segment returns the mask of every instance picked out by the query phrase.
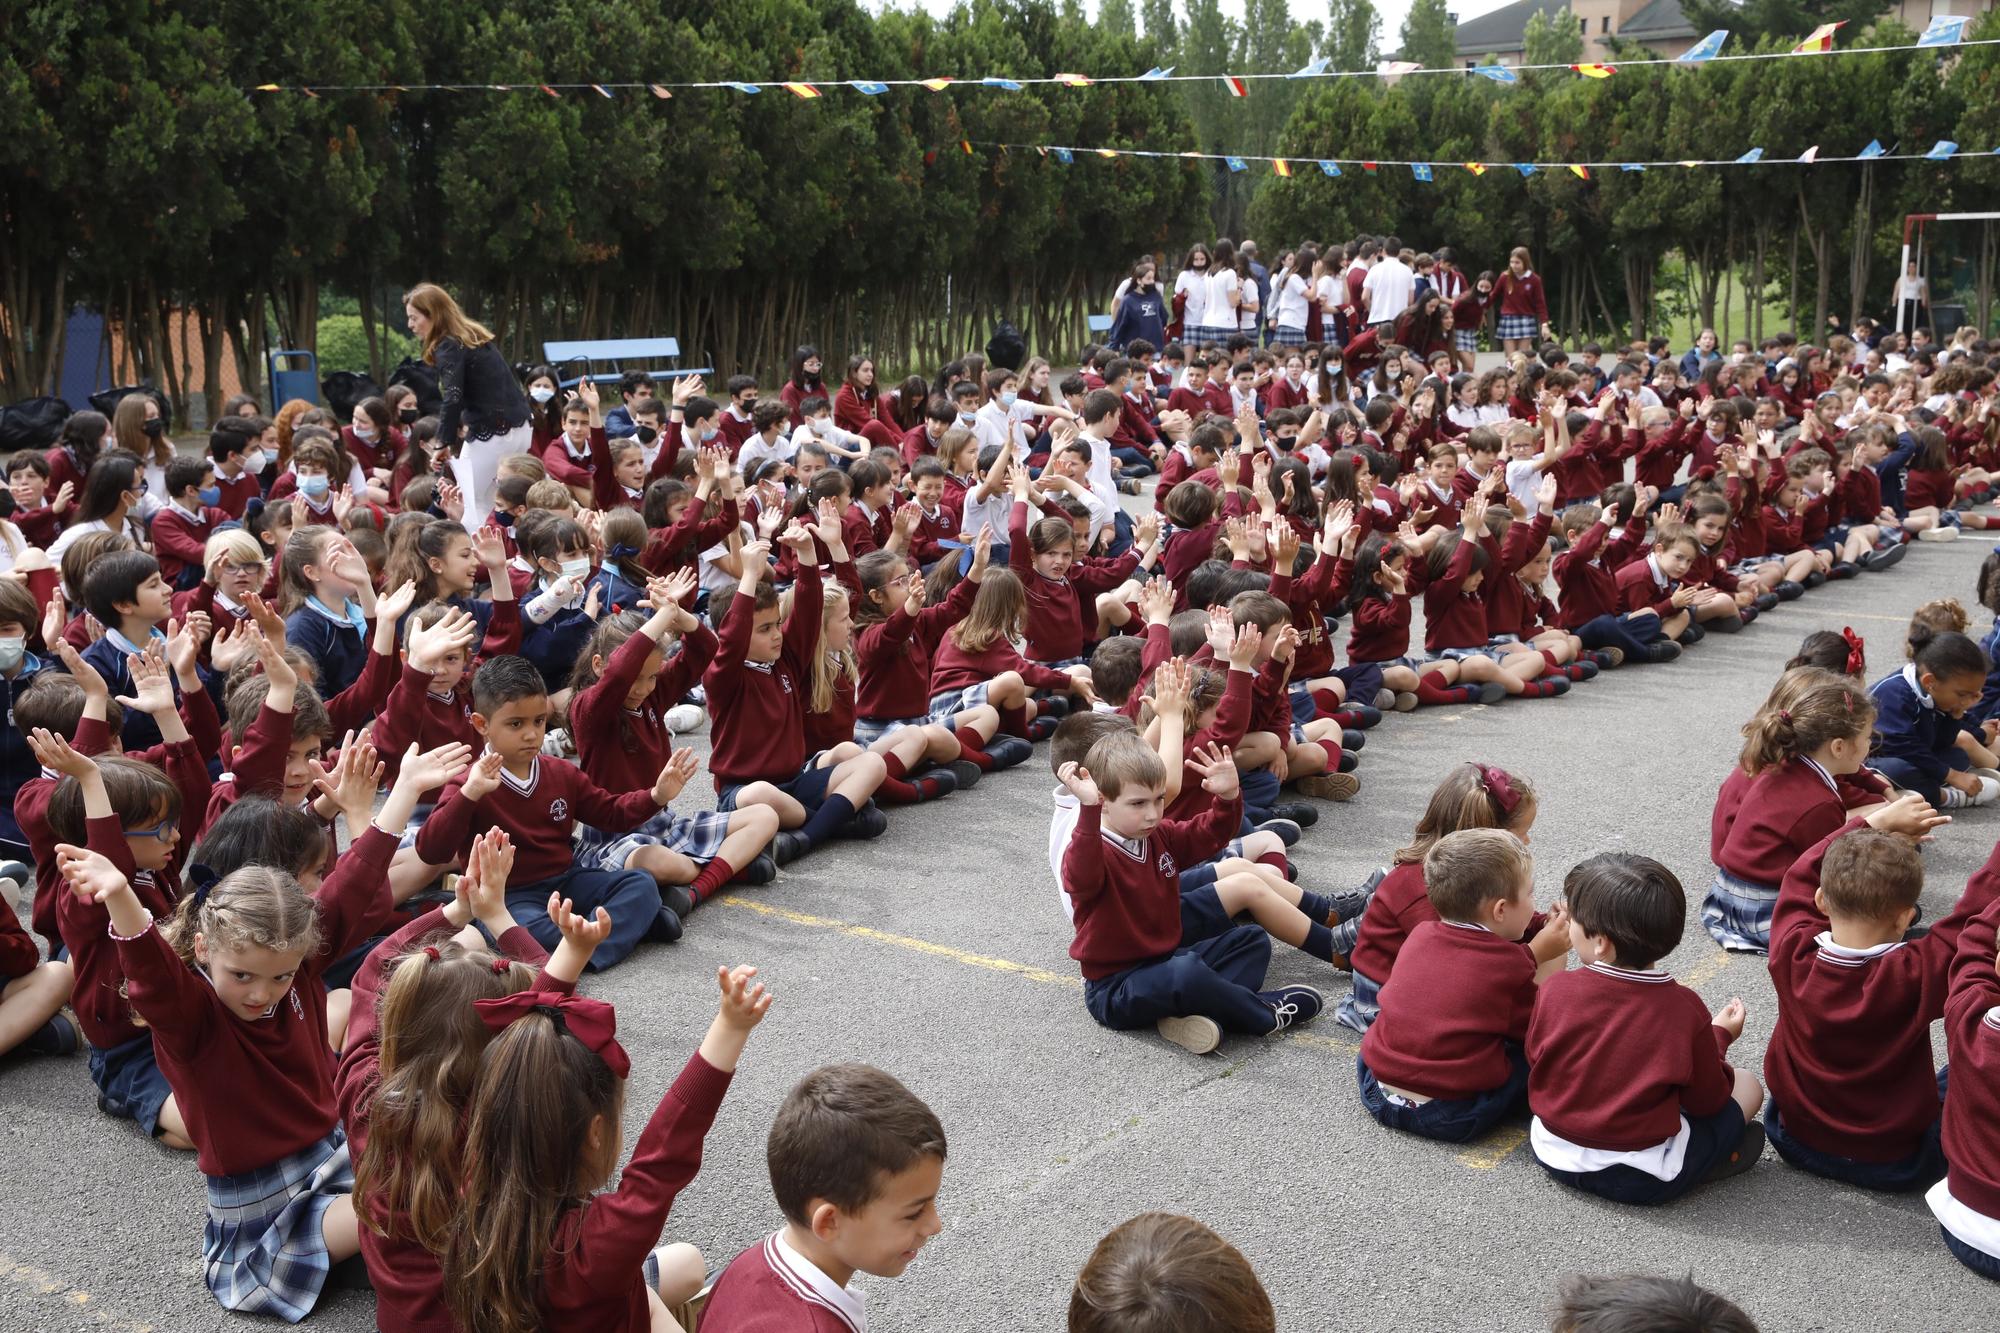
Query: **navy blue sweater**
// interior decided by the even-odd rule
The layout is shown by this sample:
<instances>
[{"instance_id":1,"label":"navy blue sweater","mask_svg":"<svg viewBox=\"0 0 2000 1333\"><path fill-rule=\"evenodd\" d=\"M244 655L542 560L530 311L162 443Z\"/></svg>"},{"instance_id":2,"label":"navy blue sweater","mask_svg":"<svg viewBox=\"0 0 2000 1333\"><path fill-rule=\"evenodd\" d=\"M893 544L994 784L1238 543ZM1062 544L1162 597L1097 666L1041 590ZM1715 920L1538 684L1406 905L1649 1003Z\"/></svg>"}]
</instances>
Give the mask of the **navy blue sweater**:
<instances>
[{"instance_id":1,"label":"navy blue sweater","mask_svg":"<svg viewBox=\"0 0 2000 1333\"><path fill-rule=\"evenodd\" d=\"M1929 777L1941 781L1950 769L1949 757L1961 728L1960 720L1930 705L1909 682L1904 672L1899 671L1876 682L1869 691L1877 709L1870 755L1904 760Z\"/></svg>"}]
</instances>

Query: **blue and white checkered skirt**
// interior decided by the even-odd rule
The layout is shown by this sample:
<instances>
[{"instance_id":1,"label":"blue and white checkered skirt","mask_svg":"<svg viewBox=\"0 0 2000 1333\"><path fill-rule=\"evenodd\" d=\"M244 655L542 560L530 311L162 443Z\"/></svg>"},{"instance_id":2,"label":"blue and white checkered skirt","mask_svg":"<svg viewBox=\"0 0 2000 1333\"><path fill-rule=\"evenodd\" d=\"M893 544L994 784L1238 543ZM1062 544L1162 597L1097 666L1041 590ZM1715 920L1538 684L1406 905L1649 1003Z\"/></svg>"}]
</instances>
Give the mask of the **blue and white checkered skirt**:
<instances>
[{"instance_id":1,"label":"blue and white checkered skirt","mask_svg":"<svg viewBox=\"0 0 2000 1333\"><path fill-rule=\"evenodd\" d=\"M932 725L940 725L952 731L951 721L960 713L967 711L966 707L953 703L941 708L934 709L926 715L906 718L879 718L857 717L855 724L855 741L865 747L886 736L892 735L904 729ZM955 698L959 692L951 692Z\"/></svg>"},{"instance_id":2,"label":"blue and white checkered skirt","mask_svg":"<svg viewBox=\"0 0 2000 1333\"><path fill-rule=\"evenodd\" d=\"M1224 347L1230 338L1236 336L1239 330L1233 327L1200 325L1188 328L1183 342L1206 346Z\"/></svg>"},{"instance_id":3,"label":"blue and white checkered skirt","mask_svg":"<svg viewBox=\"0 0 2000 1333\"><path fill-rule=\"evenodd\" d=\"M1351 975L1351 992L1339 1001L1336 1010L1336 1022L1365 1034L1379 1015L1380 985L1356 970Z\"/></svg>"},{"instance_id":4,"label":"blue and white checkered skirt","mask_svg":"<svg viewBox=\"0 0 2000 1333\"><path fill-rule=\"evenodd\" d=\"M204 1253L206 1283L220 1304L231 1312L271 1315L296 1323L313 1310L331 1266L323 1233L323 1215L337 1195L352 1194L354 1178L346 1136L337 1126L327 1137L267 1167L234 1176L205 1176L208 1200Z\"/></svg>"},{"instance_id":5,"label":"blue and white checkered skirt","mask_svg":"<svg viewBox=\"0 0 2000 1333\"><path fill-rule=\"evenodd\" d=\"M1467 352L1478 352L1478 329L1455 328L1453 332L1454 346L1456 350Z\"/></svg>"},{"instance_id":6,"label":"blue and white checkered skirt","mask_svg":"<svg viewBox=\"0 0 2000 1333\"><path fill-rule=\"evenodd\" d=\"M1307 340L1304 327L1293 328L1275 325L1269 333L1269 346L1304 346Z\"/></svg>"},{"instance_id":7,"label":"blue and white checkered skirt","mask_svg":"<svg viewBox=\"0 0 2000 1333\"><path fill-rule=\"evenodd\" d=\"M944 690L933 694L929 702L930 720L938 720L942 717L977 708L987 703L990 682L982 681L968 686Z\"/></svg>"},{"instance_id":8,"label":"blue and white checkered skirt","mask_svg":"<svg viewBox=\"0 0 2000 1333\"><path fill-rule=\"evenodd\" d=\"M1736 878L1718 867L1716 877L1703 901L1702 920L1709 933L1724 948L1731 951L1762 954L1768 953L1772 918L1779 889Z\"/></svg>"},{"instance_id":9,"label":"blue and white checkered skirt","mask_svg":"<svg viewBox=\"0 0 2000 1333\"><path fill-rule=\"evenodd\" d=\"M1540 324L1533 315L1518 315L1500 314L1497 323L1497 336L1503 340L1533 339L1539 332Z\"/></svg>"},{"instance_id":10,"label":"blue and white checkered skirt","mask_svg":"<svg viewBox=\"0 0 2000 1333\"><path fill-rule=\"evenodd\" d=\"M642 847L660 846L702 863L715 858L729 832L730 812L721 810L679 814L669 809L660 811L637 829L627 833L611 833L578 823L575 836L577 865L622 871L632 853Z\"/></svg>"}]
</instances>

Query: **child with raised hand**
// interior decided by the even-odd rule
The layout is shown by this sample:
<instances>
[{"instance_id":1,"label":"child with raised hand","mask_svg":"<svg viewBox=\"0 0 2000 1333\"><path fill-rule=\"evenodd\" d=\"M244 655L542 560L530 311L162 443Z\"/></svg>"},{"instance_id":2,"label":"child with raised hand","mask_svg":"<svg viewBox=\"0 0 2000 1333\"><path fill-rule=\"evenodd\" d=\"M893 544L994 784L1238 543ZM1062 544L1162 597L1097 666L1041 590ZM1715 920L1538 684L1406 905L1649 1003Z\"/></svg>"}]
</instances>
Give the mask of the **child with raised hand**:
<instances>
[{"instance_id":1,"label":"child with raised hand","mask_svg":"<svg viewBox=\"0 0 2000 1333\"><path fill-rule=\"evenodd\" d=\"M207 1181L209 1208L204 1251L206 1284L224 1308L298 1321L315 1305L331 1265L358 1253L349 1150L337 1122L321 968L359 943L388 906L387 867L396 837L421 791L461 771L467 758L462 746L420 755L412 748L376 822L360 837L313 896L285 871L250 865L186 896L164 929L124 876L101 854L66 844L57 850L73 894L106 912L134 1011L149 1024L160 1067L174 1091Z\"/></svg>"},{"instance_id":2,"label":"child with raised hand","mask_svg":"<svg viewBox=\"0 0 2000 1333\"><path fill-rule=\"evenodd\" d=\"M443 1256L444 1299L460 1328L637 1333L673 1325L668 1306L688 1300L700 1285L699 1260L655 1249L673 1203L699 1169L702 1142L716 1115L751 1032L773 1002L753 967L717 968L722 1003L700 1046L665 1092L611 1193L596 1194L617 1167L628 1057L615 1037L615 1014L609 1004L558 992L530 991L473 1002L480 1021L495 1034L480 1057L463 1150L467 1169L461 1208Z\"/></svg>"},{"instance_id":3,"label":"child with raised hand","mask_svg":"<svg viewBox=\"0 0 2000 1333\"><path fill-rule=\"evenodd\" d=\"M1857 680L1808 667L1787 672L1760 710L1742 729L1746 740L1737 765L1749 779L1747 786L1724 783L1711 829L1717 876L1703 902L1703 926L1725 949L1762 954L1768 950L1771 916L1783 878L1800 856L1848 820L1847 798L1838 779L1859 770L1865 758L1875 711Z\"/></svg>"},{"instance_id":4,"label":"child with raised hand","mask_svg":"<svg viewBox=\"0 0 2000 1333\"><path fill-rule=\"evenodd\" d=\"M787 620L768 576L768 543L759 540L743 546L744 569L735 594L720 621L717 653L703 675L712 719L710 766L722 811L748 804L765 805L777 810L781 828L797 836L774 839L773 858L782 863L836 836L871 838L886 830L886 818L871 800L887 771L881 756L866 752L826 767L815 767L805 745L806 696L822 632L823 591L813 528L793 523L780 540L798 556L799 568Z\"/></svg>"},{"instance_id":5,"label":"child with raised hand","mask_svg":"<svg viewBox=\"0 0 2000 1333\"><path fill-rule=\"evenodd\" d=\"M439 1261L459 1212L464 1124L480 1057L491 1036L473 1002L531 990L570 995L589 957L610 926L601 908L595 922L573 915L558 898L549 906L564 935L553 959L512 919L504 900L514 852L506 833L495 828L476 841L452 902L422 914L375 947L353 981L353 1016L335 1076L336 1094L353 1161L360 1248L377 1296L376 1326L385 1333L407 1333L450 1326Z\"/></svg>"},{"instance_id":6,"label":"child with raised hand","mask_svg":"<svg viewBox=\"0 0 2000 1333\"><path fill-rule=\"evenodd\" d=\"M1540 988L1528 1030L1530 1142L1537 1159L1555 1180L1614 1202L1657 1205L1679 1197L1700 1184L1749 1171L1761 1152L1764 1134L1754 1121L1764 1093L1755 1075L1726 1063L1727 1048L1742 1032L1744 1005L1734 998L1711 1016L1702 999L1655 965L1681 942L1686 911L1683 887L1667 868L1649 857L1606 852L1573 867L1564 884L1569 939L1585 966L1550 977Z\"/></svg>"},{"instance_id":7,"label":"child with raised hand","mask_svg":"<svg viewBox=\"0 0 2000 1333\"><path fill-rule=\"evenodd\" d=\"M1048 739L1059 719L1039 714L1034 692L1066 692L1087 702L1094 699L1086 667L1060 671L1024 659L1013 644L1025 630L1028 605L1023 583L1011 570L988 570L966 615L944 632L931 668L929 704L931 715L959 714L989 703L996 709L1003 733L1031 741Z\"/></svg>"},{"instance_id":8,"label":"child with raised hand","mask_svg":"<svg viewBox=\"0 0 2000 1333\"><path fill-rule=\"evenodd\" d=\"M808 1074L789 1092L772 1125L767 1144L769 1173L786 1226L736 1257L717 1280L701 1316L702 1333L766 1333L863 1329L866 1324L865 1297L851 1285L855 1274L899 1277L942 1224L936 1205L947 1151L946 1136L934 1111L891 1075L863 1064L826 1065Z\"/></svg>"},{"instance_id":9,"label":"child with raised hand","mask_svg":"<svg viewBox=\"0 0 2000 1333\"><path fill-rule=\"evenodd\" d=\"M286 614L286 640L321 668L317 688L323 698L335 697L354 683L364 669L376 606L375 591L364 560L336 527L311 525L295 528L286 543L280 568Z\"/></svg>"},{"instance_id":10,"label":"child with raised hand","mask_svg":"<svg viewBox=\"0 0 2000 1333\"><path fill-rule=\"evenodd\" d=\"M1197 820L1163 821L1167 772L1160 757L1137 735L1114 732L1093 745L1085 766L1067 765L1057 775L1079 802L1077 823L1062 863L1062 884L1075 906L1075 937L1069 953L1082 965L1087 1008L1103 1026L1125 1030L1156 1026L1164 1038L1196 1054L1206 1054L1219 1046L1223 1029L1263 1036L1318 1016L1326 1001L1320 991L1301 984L1260 991L1269 958L1269 936L1262 926L1235 926L1211 891L1191 904L1181 894L1179 868L1210 860L1225 846L1242 820L1235 762L1219 753L1195 757L1191 764L1217 802Z\"/></svg>"},{"instance_id":11,"label":"child with raised hand","mask_svg":"<svg viewBox=\"0 0 2000 1333\"><path fill-rule=\"evenodd\" d=\"M1075 1281L1068 1306L1067 1333L1268 1333L1276 1333L1277 1323L1271 1300L1245 1256L1225 1239L1195 1219L1164 1212L1148 1212L1121 1223L1100 1240Z\"/></svg>"},{"instance_id":12,"label":"child with raised hand","mask_svg":"<svg viewBox=\"0 0 2000 1333\"><path fill-rule=\"evenodd\" d=\"M1529 1069L1523 1049L1540 973L1558 970L1570 944L1568 917L1559 905L1524 951L1518 944L1538 917L1533 900L1533 860L1520 838L1501 828L1472 828L1448 834L1434 845L1423 861L1427 891L1440 919L1416 925L1380 995L1380 1012L1365 1036L1356 1063L1362 1104L1380 1124L1435 1139L1460 1143L1479 1137L1516 1111L1527 1092Z\"/></svg>"},{"instance_id":13,"label":"child with raised hand","mask_svg":"<svg viewBox=\"0 0 2000 1333\"><path fill-rule=\"evenodd\" d=\"M1937 630L1920 618L1913 621L1909 634L1910 661L1898 671L1879 680L1867 691L1875 709L1873 742L1867 764L1898 787L1919 793L1934 806L1946 810L1987 804L2000 797L2000 780L1973 771L1972 734L1966 733L1963 719L1982 694L1991 664L1976 643L1962 633Z\"/></svg>"},{"instance_id":14,"label":"child with raised hand","mask_svg":"<svg viewBox=\"0 0 2000 1333\"><path fill-rule=\"evenodd\" d=\"M1405 712L1423 704L1495 703L1505 696L1506 690L1496 682L1460 684L1460 663L1449 659L1430 660L1410 655L1413 600L1428 582L1428 564L1417 551L1418 533L1407 522L1395 536L1380 534L1369 537L1355 552L1350 601L1353 620L1348 649L1351 666L1378 670L1384 688L1396 692L1396 710Z\"/></svg>"},{"instance_id":15,"label":"child with raised hand","mask_svg":"<svg viewBox=\"0 0 2000 1333\"><path fill-rule=\"evenodd\" d=\"M667 806L699 768L692 751L674 752L649 787L614 795L598 787L577 767L541 752L550 704L540 672L524 658L504 654L486 663L474 679L474 727L486 741L486 752L445 792L417 835L415 855L429 866L451 864L468 851L477 835L496 825L509 833L517 848L519 884L509 885L508 907L545 948L557 944L561 932L543 909L543 901L557 888L569 894L587 914L602 905L618 925L590 964L595 971L617 964L642 941L673 942L683 933L679 915L663 901L656 880L644 871L605 869L592 860L580 865L572 831L578 821L609 830L635 829Z\"/></svg>"},{"instance_id":16,"label":"child with raised hand","mask_svg":"<svg viewBox=\"0 0 2000 1333\"><path fill-rule=\"evenodd\" d=\"M1096 605L1098 595L1120 587L1144 563L1148 569L1158 557L1158 522L1146 530L1149 540L1117 559L1077 558L1077 534L1067 516L1044 517L1030 524L1030 480L1025 468L1015 468L1012 478L1013 501L1009 523L1008 562L1025 587L1028 603L1024 654L1031 660L1057 668L1083 663L1085 643L1103 636L1103 618Z\"/></svg>"},{"instance_id":17,"label":"child with raised hand","mask_svg":"<svg viewBox=\"0 0 2000 1333\"><path fill-rule=\"evenodd\" d=\"M666 578L648 580L647 612L631 609L602 621L578 660L572 679L569 726L578 746L578 768L607 791L631 790L650 781L673 751L666 716L700 677L716 651L717 637L682 604L695 587L694 571L682 570ZM611 871L634 869L651 873L674 911L683 916L730 881L763 884L775 877L776 866L766 852L779 832L779 812L770 805L746 802L733 811L701 811L685 815L663 809L635 830L623 834L582 825L579 859Z\"/></svg>"},{"instance_id":18,"label":"child with raised hand","mask_svg":"<svg viewBox=\"0 0 2000 1333\"><path fill-rule=\"evenodd\" d=\"M1996 933L2000 931L2000 906L1988 905L1961 933L1951 967L1944 1016L1945 1045L1952 1074L1942 1118L1941 1141L1947 1166L1947 1174L1926 1193L1925 1202L1939 1223L1945 1245L1963 1265L1989 1280L2000 1281L2000 1023L1994 1012L2000 1005L2000 957L1996 957Z\"/></svg>"},{"instance_id":19,"label":"child with raised hand","mask_svg":"<svg viewBox=\"0 0 2000 1333\"><path fill-rule=\"evenodd\" d=\"M1349 928L1336 931L1336 944L1348 950L1353 974L1351 990L1338 1004L1336 1020L1358 1032L1366 1032L1379 1012L1379 992L1390 977L1398 955L1419 923L1440 919L1427 890L1424 860L1441 839L1465 829L1503 829L1526 845L1540 806L1533 786L1526 778L1494 765L1470 762L1454 766L1435 788L1417 824L1411 843L1395 852L1390 867L1378 872L1367 888L1368 904ZM1533 921L1523 937L1532 937L1539 923Z\"/></svg>"},{"instance_id":20,"label":"child with raised hand","mask_svg":"<svg viewBox=\"0 0 2000 1333\"><path fill-rule=\"evenodd\" d=\"M1424 593L1425 649L1430 658L1456 661L1459 681L1473 685L1496 683L1509 695L1524 697L1551 697L1568 692L1570 681L1561 674L1540 680L1549 663L1546 658L1517 644L1489 648L1485 602L1478 592L1496 555L1487 536L1485 517L1489 503L1484 493L1476 493L1465 505L1458 528L1443 535L1425 557L1427 576Z\"/></svg>"}]
</instances>

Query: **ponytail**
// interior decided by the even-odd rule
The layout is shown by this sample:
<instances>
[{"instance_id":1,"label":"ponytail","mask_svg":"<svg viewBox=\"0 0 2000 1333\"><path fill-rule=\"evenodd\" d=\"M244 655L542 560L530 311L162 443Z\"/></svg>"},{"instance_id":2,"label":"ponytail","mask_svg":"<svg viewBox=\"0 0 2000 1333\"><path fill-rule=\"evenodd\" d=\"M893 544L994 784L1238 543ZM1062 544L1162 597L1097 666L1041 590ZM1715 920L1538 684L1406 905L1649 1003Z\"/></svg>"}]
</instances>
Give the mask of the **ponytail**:
<instances>
[{"instance_id":1,"label":"ponytail","mask_svg":"<svg viewBox=\"0 0 2000 1333\"><path fill-rule=\"evenodd\" d=\"M1742 770L1753 777L1799 756L1811 754L1833 741L1852 739L1865 735L1872 725L1875 709L1861 682L1846 675L1808 666L1788 669L1757 714L1741 729L1745 740L1739 761Z\"/></svg>"}]
</instances>

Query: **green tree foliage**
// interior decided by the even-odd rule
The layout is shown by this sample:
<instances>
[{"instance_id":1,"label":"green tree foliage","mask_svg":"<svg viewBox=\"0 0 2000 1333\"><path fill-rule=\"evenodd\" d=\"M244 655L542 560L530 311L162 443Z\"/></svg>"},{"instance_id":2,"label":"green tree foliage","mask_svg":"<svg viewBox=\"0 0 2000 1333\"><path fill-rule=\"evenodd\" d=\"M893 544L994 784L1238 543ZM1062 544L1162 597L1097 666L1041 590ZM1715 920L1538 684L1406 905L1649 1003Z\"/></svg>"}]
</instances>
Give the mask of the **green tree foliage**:
<instances>
[{"instance_id":1,"label":"green tree foliage","mask_svg":"<svg viewBox=\"0 0 2000 1333\"><path fill-rule=\"evenodd\" d=\"M1788 50L1824 22L1847 22L1852 33L1894 7L1883 0L1682 0L1682 9L1691 25L1701 34L1720 28L1730 30L1733 36L1753 43L1760 38L1780 39Z\"/></svg>"},{"instance_id":2,"label":"green tree foliage","mask_svg":"<svg viewBox=\"0 0 2000 1333\"><path fill-rule=\"evenodd\" d=\"M1537 10L1528 17L1523 36L1523 63L1530 65L1566 65L1580 62L1583 52L1583 43L1578 22L1565 13L1551 17L1548 12Z\"/></svg>"},{"instance_id":3,"label":"green tree foliage","mask_svg":"<svg viewBox=\"0 0 2000 1333\"><path fill-rule=\"evenodd\" d=\"M1456 64L1455 26L1446 0L1414 0L1401 29L1400 59L1416 62L1426 68L1446 68Z\"/></svg>"}]
</instances>

